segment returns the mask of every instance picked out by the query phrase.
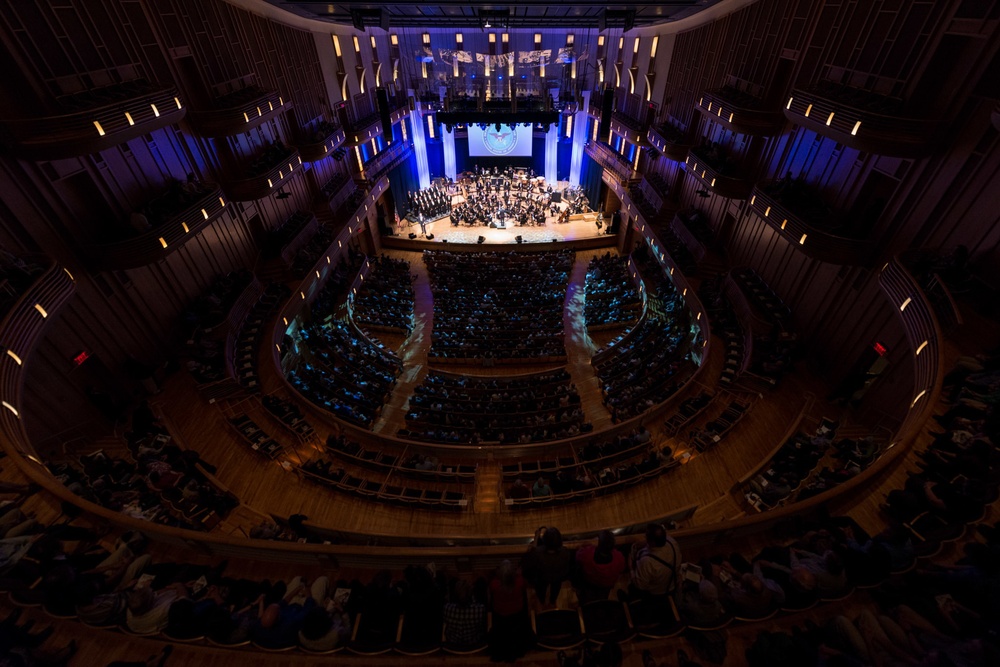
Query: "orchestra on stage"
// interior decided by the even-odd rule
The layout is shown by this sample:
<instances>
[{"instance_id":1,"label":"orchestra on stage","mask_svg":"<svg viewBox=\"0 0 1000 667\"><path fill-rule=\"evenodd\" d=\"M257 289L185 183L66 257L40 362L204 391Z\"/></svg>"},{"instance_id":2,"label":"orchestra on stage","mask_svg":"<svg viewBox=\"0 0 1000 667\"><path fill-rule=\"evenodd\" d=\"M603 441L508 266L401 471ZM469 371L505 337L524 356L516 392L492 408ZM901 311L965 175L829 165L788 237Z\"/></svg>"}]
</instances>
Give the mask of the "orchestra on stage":
<instances>
[{"instance_id":1,"label":"orchestra on stage","mask_svg":"<svg viewBox=\"0 0 1000 667\"><path fill-rule=\"evenodd\" d=\"M547 218L555 218L556 223L568 223L571 215L590 212L589 203L580 188L567 188L561 192L557 191L540 176L536 176L533 169L519 169L509 166L503 169L496 167L483 169L477 164L472 170L463 174L457 183L440 180L428 188L408 193L407 220L422 224L447 216L452 226L487 226L499 228L510 226L545 226Z\"/></svg>"}]
</instances>

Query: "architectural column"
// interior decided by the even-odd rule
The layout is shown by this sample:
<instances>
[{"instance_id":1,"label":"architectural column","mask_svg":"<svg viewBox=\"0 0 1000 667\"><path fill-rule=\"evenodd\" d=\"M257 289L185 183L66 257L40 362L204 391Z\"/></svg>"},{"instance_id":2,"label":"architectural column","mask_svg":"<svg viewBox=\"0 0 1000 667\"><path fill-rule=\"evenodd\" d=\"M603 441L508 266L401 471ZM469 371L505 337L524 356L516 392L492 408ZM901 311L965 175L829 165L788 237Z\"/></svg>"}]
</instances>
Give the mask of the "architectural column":
<instances>
[{"instance_id":1,"label":"architectural column","mask_svg":"<svg viewBox=\"0 0 1000 667\"><path fill-rule=\"evenodd\" d=\"M421 111L422 103L417 101L414 110L410 114L414 154L418 175L419 186L421 189L430 187L429 167L425 134L425 127ZM407 93L419 101L417 94L411 89Z\"/></svg>"},{"instance_id":2,"label":"architectural column","mask_svg":"<svg viewBox=\"0 0 1000 667\"><path fill-rule=\"evenodd\" d=\"M569 180L569 186L579 186L581 176L585 144L588 138L588 111L591 91L583 91L582 100L577 112L573 117L573 126L572 147Z\"/></svg>"},{"instance_id":3,"label":"architectural column","mask_svg":"<svg viewBox=\"0 0 1000 667\"><path fill-rule=\"evenodd\" d=\"M444 152L444 170L445 176L453 181L457 181L457 173L455 147L455 139L454 130L450 130L445 129L442 136Z\"/></svg>"}]
</instances>

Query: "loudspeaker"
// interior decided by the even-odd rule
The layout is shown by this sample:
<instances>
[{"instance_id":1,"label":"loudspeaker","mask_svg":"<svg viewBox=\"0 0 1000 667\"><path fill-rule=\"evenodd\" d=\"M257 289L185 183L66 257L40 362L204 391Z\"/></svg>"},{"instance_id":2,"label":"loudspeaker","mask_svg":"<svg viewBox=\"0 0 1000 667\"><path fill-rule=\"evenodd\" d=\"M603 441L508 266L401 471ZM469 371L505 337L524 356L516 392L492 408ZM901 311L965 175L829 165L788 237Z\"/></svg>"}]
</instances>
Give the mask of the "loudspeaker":
<instances>
[{"instance_id":1,"label":"loudspeaker","mask_svg":"<svg viewBox=\"0 0 1000 667\"><path fill-rule=\"evenodd\" d=\"M477 242L479 244L483 244L485 241L485 237L483 236L479 236Z\"/></svg>"},{"instance_id":2,"label":"loudspeaker","mask_svg":"<svg viewBox=\"0 0 1000 667\"><path fill-rule=\"evenodd\" d=\"M523 237L520 235L519 235L515 237L516 243L520 244L523 243Z\"/></svg>"},{"instance_id":3,"label":"loudspeaker","mask_svg":"<svg viewBox=\"0 0 1000 667\"><path fill-rule=\"evenodd\" d=\"M614 88L607 88L602 92L600 122L598 128L598 140L604 142L608 141L610 134L610 128L614 103Z\"/></svg>"},{"instance_id":4,"label":"loudspeaker","mask_svg":"<svg viewBox=\"0 0 1000 667\"><path fill-rule=\"evenodd\" d=\"M434 235L432 234L428 234L426 238L428 239L426 240L432 240L434 239Z\"/></svg>"},{"instance_id":5,"label":"loudspeaker","mask_svg":"<svg viewBox=\"0 0 1000 667\"><path fill-rule=\"evenodd\" d=\"M408 236L411 240L416 238L417 236L415 233L411 232Z\"/></svg>"},{"instance_id":6,"label":"loudspeaker","mask_svg":"<svg viewBox=\"0 0 1000 667\"><path fill-rule=\"evenodd\" d=\"M557 191L554 191L551 196L551 202L554 203L561 203L562 201L562 193Z\"/></svg>"},{"instance_id":7,"label":"loudspeaker","mask_svg":"<svg viewBox=\"0 0 1000 667\"><path fill-rule=\"evenodd\" d=\"M385 88L380 87L376 89L376 97L378 110L382 126L383 136L388 142L392 137L392 130L391 113L389 101L388 92Z\"/></svg>"}]
</instances>

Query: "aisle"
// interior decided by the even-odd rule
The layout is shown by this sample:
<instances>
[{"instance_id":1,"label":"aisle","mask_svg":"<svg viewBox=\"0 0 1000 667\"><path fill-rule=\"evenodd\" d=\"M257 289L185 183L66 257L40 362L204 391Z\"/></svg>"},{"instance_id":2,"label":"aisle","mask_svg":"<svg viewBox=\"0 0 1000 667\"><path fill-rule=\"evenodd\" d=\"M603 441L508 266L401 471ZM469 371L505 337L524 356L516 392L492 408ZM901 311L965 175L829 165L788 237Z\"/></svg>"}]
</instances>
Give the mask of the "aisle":
<instances>
[{"instance_id":1,"label":"aisle","mask_svg":"<svg viewBox=\"0 0 1000 667\"><path fill-rule=\"evenodd\" d=\"M404 371L397 379L396 384L389 399L385 404L379 417L373 426L373 431L385 435L394 436L400 428L404 428L409 398L427 374L428 353L430 348L433 323L433 297L431 291L429 275L420 253L397 251L386 251L385 254L396 259L403 259L410 262L411 273L416 275L413 285L414 297L414 311L412 332L398 353L403 362Z\"/></svg>"},{"instance_id":2,"label":"aisle","mask_svg":"<svg viewBox=\"0 0 1000 667\"><path fill-rule=\"evenodd\" d=\"M570 273L563 315L567 359L566 368L577 388L586 418L593 426L595 431L611 425L611 415L603 403L599 381L591 365L591 358L596 350L587 333L584 311L585 295L585 282L588 265L593 257L605 254L605 250L576 252L575 261Z\"/></svg>"}]
</instances>

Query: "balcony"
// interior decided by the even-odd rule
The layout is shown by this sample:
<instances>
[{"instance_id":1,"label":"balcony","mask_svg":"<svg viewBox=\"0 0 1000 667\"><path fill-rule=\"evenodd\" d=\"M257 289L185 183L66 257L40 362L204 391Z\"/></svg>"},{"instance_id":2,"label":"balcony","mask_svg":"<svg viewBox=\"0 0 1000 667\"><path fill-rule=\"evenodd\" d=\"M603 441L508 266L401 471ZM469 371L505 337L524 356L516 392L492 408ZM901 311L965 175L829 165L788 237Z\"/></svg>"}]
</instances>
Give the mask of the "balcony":
<instances>
[{"instance_id":1,"label":"balcony","mask_svg":"<svg viewBox=\"0 0 1000 667\"><path fill-rule=\"evenodd\" d=\"M374 182L404 161L412 152L412 145L407 142L400 141L393 144L368 160L364 165L362 173L363 178L370 182Z\"/></svg>"},{"instance_id":2,"label":"balcony","mask_svg":"<svg viewBox=\"0 0 1000 667\"><path fill-rule=\"evenodd\" d=\"M193 201L188 197L174 191L169 192L148 203L143 209L143 215L152 228L132 238L92 246L88 249L91 259L98 268L104 270L116 270L136 268L157 262L182 246L214 221L222 212L226 205L222 191L217 184L203 184L201 190Z\"/></svg>"},{"instance_id":3,"label":"balcony","mask_svg":"<svg viewBox=\"0 0 1000 667\"><path fill-rule=\"evenodd\" d=\"M255 161L255 166L251 168L243 178L227 183L224 188L232 201L252 201L266 197L274 190L280 188L287 178L302 165L302 160L297 150L287 151L270 159L267 152Z\"/></svg>"},{"instance_id":4,"label":"balcony","mask_svg":"<svg viewBox=\"0 0 1000 667\"><path fill-rule=\"evenodd\" d=\"M190 119L200 134L207 137L218 137L239 134L247 131L282 112L291 108L291 101L286 101L276 91L269 91L256 87L248 87L215 100L211 109L191 110Z\"/></svg>"},{"instance_id":5,"label":"balcony","mask_svg":"<svg viewBox=\"0 0 1000 667\"><path fill-rule=\"evenodd\" d=\"M626 183L639 177L633 169L632 164L608 145L600 142L589 142L586 147L586 153L604 169L614 175L619 182Z\"/></svg>"},{"instance_id":6,"label":"balcony","mask_svg":"<svg viewBox=\"0 0 1000 667\"><path fill-rule=\"evenodd\" d=\"M34 450L27 436L23 418L25 407L23 399L25 378L25 372L35 348L41 341L46 325L54 320L53 316L70 300L76 289L75 279L68 270L58 265L53 264L36 276L30 286L21 293L11 309L0 320L0 348L6 352L0 359L0 395L2 402L0 409L0 432L4 436L4 450L10 447L26 454L34 454ZM54 403L39 408L48 411L58 408Z\"/></svg>"},{"instance_id":7,"label":"balcony","mask_svg":"<svg viewBox=\"0 0 1000 667\"><path fill-rule=\"evenodd\" d=\"M323 122L310 133L309 138L298 143L298 150L303 162L317 162L332 154L345 143L346 133L341 126L328 122Z\"/></svg>"},{"instance_id":8,"label":"balcony","mask_svg":"<svg viewBox=\"0 0 1000 667\"><path fill-rule=\"evenodd\" d=\"M678 162L686 159L692 144L687 138L687 133L668 123L664 123L660 125L651 126L646 134L649 144L667 158Z\"/></svg>"},{"instance_id":9,"label":"balcony","mask_svg":"<svg viewBox=\"0 0 1000 667\"><path fill-rule=\"evenodd\" d=\"M928 152L938 137L939 121L915 117L902 109L902 101L830 82L822 82L812 87L794 89L785 106L784 115L793 122L854 149L884 155L904 157L917 157Z\"/></svg>"},{"instance_id":10,"label":"balcony","mask_svg":"<svg viewBox=\"0 0 1000 667\"><path fill-rule=\"evenodd\" d=\"M357 146L368 141L382 133L381 117L376 113L352 122L345 126L346 138L345 145L349 147Z\"/></svg>"},{"instance_id":11,"label":"balcony","mask_svg":"<svg viewBox=\"0 0 1000 667\"><path fill-rule=\"evenodd\" d=\"M708 190L723 197L738 199L746 199L753 187L753 180L745 174L725 156L713 152L713 148L706 146L698 146L690 149L688 157L684 161L686 171L694 176L703 183Z\"/></svg>"},{"instance_id":12,"label":"balcony","mask_svg":"<svg viewBox=\"0 0 1000 667\"><path fill-rule=\"evenodd\" d=\"M355 183L348 173L339 172L332 177L321 187L321 191L327 199L329 206L332 211L337 211L355 189Z\"/></svg>"},{"instance_id":13,"label":"balcony","mask_svg":"<svg viewBox=\"0 0 1000 667\"><path fill-rule=\"evenodd\" d=\"M139 80L96 89L59 99L59 108L62 112L37 118L0 121L0 145L18 157L33 160L47 160L73 157L98 152L179 121L187 111L180 99L176 88Z\"/></svg>"},{"instance_id":14,"label":"balcony","mask_svg":"<svg viewBox=\"0 0 1000 667\"><path fill-rule=\"evenodd\" d=\"M779 134L786 122L779 109L764 109L762 100L729 85L722 88L706 91L700 97L695 108L709 119L722 125L733 132L751 135L769 136Z\"/></svg>"},{"instance_id":15,"label":"balcony","mask_svg":"<svg viewBox=\"0 0 1000 667\"><path fill-rule=\"evenodd\" d=\"M750 202L754 212L792 245L808 256L820 261L843 265L866 265L873 255L874 241L846 236L831 211L823 206L814 194L803 191L797 191L780 181L759 183L753 190Z\"/></svg>"}]
</instances>

